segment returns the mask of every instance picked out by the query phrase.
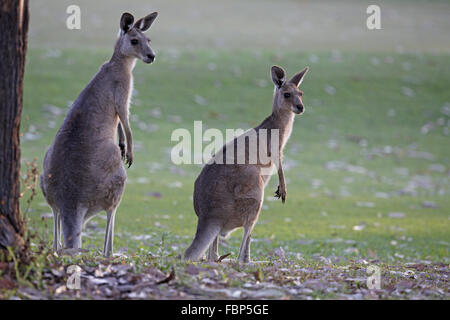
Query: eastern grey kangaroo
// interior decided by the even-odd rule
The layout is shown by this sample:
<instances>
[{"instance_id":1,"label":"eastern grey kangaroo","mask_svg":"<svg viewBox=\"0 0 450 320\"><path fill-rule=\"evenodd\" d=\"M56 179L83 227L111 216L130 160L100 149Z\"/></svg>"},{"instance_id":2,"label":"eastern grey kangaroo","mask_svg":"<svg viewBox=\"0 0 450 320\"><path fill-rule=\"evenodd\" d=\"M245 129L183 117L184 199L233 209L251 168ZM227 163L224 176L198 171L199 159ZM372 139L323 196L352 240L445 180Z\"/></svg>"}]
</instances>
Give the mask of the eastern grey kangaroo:
<instances>
[{"instance_id":1,"label":"eastern grey kangaroo","mask_svg":"<svg viewBox=\"0 0 450 320\"><path fill-rule=\"evenodd\" d=\"M98 72L74 102L45 157L41 179L41 188L45 198L52 209L54 218L54 250L61 250L61 222L66 248L81 248L81 233L84 225L93 215L105 209L107 215L107 223L103 254L110 257L113 249L114 225L115 214L123 193L127 176L122 159L130 166L133 162L133 149L132 134L129 122L129 110L130 96L133 89L133 81L132 72L137 58L147 63L152 63L156 57L149 45L150 39L142 33L147 30L157 17L157 11L133 23L135 18L129 13L123 13L120 22L120 30L111 59L102 65ZM116 142L116 131L119 137L119 147ZM126 136L126 149L124 142ZM122 132L122 126L126 133Z\"/></svg>"},{"instance_id":2,"label":"eastern grey kangaroo","mask_svg":"<svg viewBox=\"0 0 450 320\"><path fill-rule=\"evenodd\" d=\"M244 145L249 145L250 136L245 133L225 145L202 170L195 182L194 189L194 208L198 218L198 224L196 234L192 243L185 253L184 258L188 260L197 260L201 258L209 245L208 261L218 260L218 242L219 236L225 236L236 228L244 226L244 233L238 257L239 262L250 262L250 240L252 231L258 217L264 199L264 189L270 178L271 170L262 170L278 168L279 185L275 195L284 203L286 198L286 185L282 165L282 151L291 133L295 114L301 114L304 110L302 99L302 92L298 88L308 70L308 67L296 74L287 83L285 71L277 66L272 66L271 71L272 79L275 86L273 101L272 113L258 126L251 130L259 148L266 148L263 152L271 152L271 133L274 128L279 137L273 145L277 145L278 156L276 162L272 160L265 164L259 159L252 164L248 160L252 155L247 146L245 150L245 163L239 161L235 152L232 156L231 161L228 161L227 148L236 151L239 147L239 140L244 141ZM267 140L262 136L263 132L267 133ZM259 140L264 140L263 144L259 145ZM216 161L226 157L226 161Z\"/></svg>"}]
</instances>

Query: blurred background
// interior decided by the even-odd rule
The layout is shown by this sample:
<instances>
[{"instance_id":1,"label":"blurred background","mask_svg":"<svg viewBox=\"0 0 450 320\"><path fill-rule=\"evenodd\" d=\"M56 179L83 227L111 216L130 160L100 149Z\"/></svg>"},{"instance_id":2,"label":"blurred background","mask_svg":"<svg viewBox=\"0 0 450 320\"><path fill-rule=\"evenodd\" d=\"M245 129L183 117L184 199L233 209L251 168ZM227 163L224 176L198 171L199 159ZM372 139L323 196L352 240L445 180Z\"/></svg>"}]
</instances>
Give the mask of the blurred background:
<instances>
[{"instance_id":1,"label":"blurred background","mask_svg":"<svg viewBox=\"0 0 450 320\"><path fill-rule=\"evenodd\" d=\"M111 57L122 12L129 11L136 19L158 10L159 16L148 32L157 55L154 65L136 64L131 118L135 144L135 162L128 172L129 180L116 220L116 251L124 254L177 255L189 245L196 229L196 218L192 205L193 184L202 167L194 165L175 166L170 162L171 132L178 128L192 129L194 120L202 120L205 128L250 128L259 124L271 111L273 89L269 74L270 66L276 64L285 68L289 76L309 65L311 69L302 85L306 113L297 119L285 152L285 164L288 188L287 203L283 205L272 196L278 181L274 176L266 190L266 198L258 224L255 228L252 253L256 259L264 259L280 246L291 259L322 256L333 261L370 257L388 261L448 261L450 240L449 139L450 117L450 3L446 1L288 1L248 0L210 1L91 1L41 0L32 2L22 127L22 155L24 164L36 157L40 170L45 151L52 141L68 109L104 61ZM51 244L52 216L39 190L28 213L32 227ZM105 215L99 215L88 224L83 240L84 248L102 250ZM66 29L66 8L73 3L81 7L81 30ZM381 7L381 30L368 30L366 9L372 3ZM237 253L242 233L238 231L221 243L221 253Z\"/></svg>"},{"instance_id":2,"label":"blurred background","mask_svg":"<svg viewBox=\"0 0 450 320\"><path fill-rule=\"evenodd\" d=\"M101 1L40 0L31 2L30 46L34 47L79 48L110 48L115 38L121 13L127 11L136 15L143 15L147 12L159 11L158 24L153 25L151 33L156 47L168 49L174 48L183 49L213 48L220 49L247 49L262 48L274 50L292 49L306 51L319 50L409 51L432 52L448 52L450 45L450 37L449 2L444 0L425 1L415 0L374 1L324 1L284 0L280 1L258 0L240 0L220 1L197 0L181 1L177 0L135 1L128 2L115 0ZM82 26L80 31L65 30L66 8L73 4L80 6L82 13ZM372 31L366 28L366 8L373 3L379 5L382 12L382 30Z\"/></svg>"}]
</instances>

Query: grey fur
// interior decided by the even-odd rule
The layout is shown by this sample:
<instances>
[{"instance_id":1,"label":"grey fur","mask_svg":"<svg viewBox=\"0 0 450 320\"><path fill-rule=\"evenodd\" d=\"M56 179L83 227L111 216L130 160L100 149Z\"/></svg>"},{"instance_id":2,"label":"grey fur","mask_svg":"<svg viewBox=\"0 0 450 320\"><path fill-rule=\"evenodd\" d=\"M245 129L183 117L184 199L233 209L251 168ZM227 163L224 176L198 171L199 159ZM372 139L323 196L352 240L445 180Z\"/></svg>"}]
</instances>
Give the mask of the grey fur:
<instances>
[{"instance_id":1,"label":"grey fur","mask_svg":"<svg viewBox=\"0 0 450 320\"><path fill-rule=\"evenodd\" d=\"M115 50L110 60L102 65L100 69L73 104L47 153L44 159L44 166L41 178L41 189L54 214L54 250L61 250L61 224L66 248L81 248L81 234L84 224L94 215L103 210L107 212L107 225L105 238L104 255L111 255L113 248L113 234L115 214L123 193L127 176L122 160L121 151L129 167L133 162L133 147L132 134L129 122L129 105L133 84L132 72L137 58L147 63L154 61L154 54L149 45L149 39L138 29L128 24L135 19L126 12L121 19L121 31L115 45ZM138 39L138 45L131 45L132 39ZM119 148L116 141L119 132Z\"/></svg>"}]
</instances>

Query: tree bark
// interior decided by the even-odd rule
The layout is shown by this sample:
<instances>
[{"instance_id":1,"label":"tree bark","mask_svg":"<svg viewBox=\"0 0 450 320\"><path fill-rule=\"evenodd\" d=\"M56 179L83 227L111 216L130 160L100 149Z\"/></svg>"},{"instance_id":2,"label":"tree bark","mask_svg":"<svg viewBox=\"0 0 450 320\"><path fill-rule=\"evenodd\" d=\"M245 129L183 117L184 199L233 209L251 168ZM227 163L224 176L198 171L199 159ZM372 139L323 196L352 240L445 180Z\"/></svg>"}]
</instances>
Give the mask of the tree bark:
<instances>
[{"instance_id":1,"label":"tree bark","mask_svg":"<svg viewBox=\"0 0 450 320\"><path fill-rule=\"evenodd\" d=\"M23 81L27 43L28 23L29 19L28 0L0 0L0 251L12 247L17 256L24 256L26 248L24 238L24 224L21 217L19 204L20 192L20 140L19 133L22 107Z\"/></svg>"}]
</instances>

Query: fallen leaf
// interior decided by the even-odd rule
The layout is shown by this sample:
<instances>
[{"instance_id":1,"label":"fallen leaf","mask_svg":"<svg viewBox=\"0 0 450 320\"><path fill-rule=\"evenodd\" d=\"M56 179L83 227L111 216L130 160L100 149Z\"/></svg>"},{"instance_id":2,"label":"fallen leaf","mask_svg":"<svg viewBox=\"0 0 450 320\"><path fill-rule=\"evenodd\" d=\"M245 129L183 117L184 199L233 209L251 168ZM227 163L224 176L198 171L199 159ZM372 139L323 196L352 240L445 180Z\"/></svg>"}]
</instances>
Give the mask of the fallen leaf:
<instances>
[{"instance_id":1,"label":"fallen leaf","mask_svg":"<svg viewBox=\"0 0 450 320\"><path fill-rule=\"evenodd\" d=\"M63 286L59 286L55 291L55 295L58 295L62 293L66 292L67 289L65 285L61 285Z\"/></svg>"},{"instance_id":2,"label":"fallen leaf","mask_svg":"<svg viewBox=\"0 0 450 320\"><path fill-rule=\"evenodd\" d=\"M172 270L170 274L164 279L160 281L159 280L156 284L158 285L166 283L168 283L173 280L174 280L176 276L175 273L175 271L172 267Z\"/></svg>"},{"instance_id":3,"label":"fallen leaf","mask_svg":"<svg viewBox=\"0 0 450 320\"><path fill-rule=\"evenodd\" d=\"M257 269L259 270L253 272L253 274L255 278L256 281L262 282L264 278L264 275L261 269Z\"/></svg>"},{"instance_id":4,"label":"fallen leaf","mask_svg":"<svg viewBox=\"0 0 450 320\"><path fill-rule=\"evenodd\" d=\"M218 258L216 262L219 263L224 259L232 254L230 253L226 253L228 254L223 255Z\"/></svg>"},{"instance_id":5,"label":"fallen leaf","mask_svg":"<svg viewBox=\"0 0 450 320\"><path fill-rule=\"evenodd\" d=\"M2 273L2 276L0 278L0 289L3 290L9 290L13 289L16 285L16 283L7 275L3 275Z\"/></svg>"}]
</instances>

